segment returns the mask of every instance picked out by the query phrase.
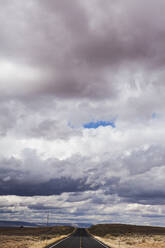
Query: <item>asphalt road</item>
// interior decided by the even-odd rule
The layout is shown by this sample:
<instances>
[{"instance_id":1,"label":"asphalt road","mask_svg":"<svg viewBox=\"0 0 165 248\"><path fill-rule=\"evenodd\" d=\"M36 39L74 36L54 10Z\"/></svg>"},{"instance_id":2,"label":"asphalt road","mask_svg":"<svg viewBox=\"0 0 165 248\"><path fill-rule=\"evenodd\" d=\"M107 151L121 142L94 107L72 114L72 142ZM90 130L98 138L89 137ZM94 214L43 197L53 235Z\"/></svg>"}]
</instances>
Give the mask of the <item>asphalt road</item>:
<instances>
[{"instance_id":1,"label":"asphalt road","mask_svg":"<svg viewBox=\"0 0 165 248\"><path fill-rule=\"evenodd\" d=\"M49 248L106 248L107 246L100 243L94 239L88 234L86 230L82 228L78 228L74 234L67 238L61 241L60 241L53 245L49 246Z\"/></svg>"}]
</instances>

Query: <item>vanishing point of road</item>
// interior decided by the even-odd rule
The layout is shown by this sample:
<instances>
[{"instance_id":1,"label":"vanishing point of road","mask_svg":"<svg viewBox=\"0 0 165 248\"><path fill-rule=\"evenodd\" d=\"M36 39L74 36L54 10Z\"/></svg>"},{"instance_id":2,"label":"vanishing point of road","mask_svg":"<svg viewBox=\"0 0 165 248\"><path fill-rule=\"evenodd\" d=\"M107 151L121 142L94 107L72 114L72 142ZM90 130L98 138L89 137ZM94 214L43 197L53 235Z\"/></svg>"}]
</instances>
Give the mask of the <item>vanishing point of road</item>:
<instances>
[{"instance_id":1,"label":"vanishing point of road","mask_svg":"<svg viewBox=\"0 0 165 248\"><path fill-rule=\"evenodd\" d=\"M49 248L105 248L109 247L103 244L99 241L95 240L92 236L90 236L84 228L78 228L72 235L54 244L49 246Z\"/></svg>"}]
</instances>

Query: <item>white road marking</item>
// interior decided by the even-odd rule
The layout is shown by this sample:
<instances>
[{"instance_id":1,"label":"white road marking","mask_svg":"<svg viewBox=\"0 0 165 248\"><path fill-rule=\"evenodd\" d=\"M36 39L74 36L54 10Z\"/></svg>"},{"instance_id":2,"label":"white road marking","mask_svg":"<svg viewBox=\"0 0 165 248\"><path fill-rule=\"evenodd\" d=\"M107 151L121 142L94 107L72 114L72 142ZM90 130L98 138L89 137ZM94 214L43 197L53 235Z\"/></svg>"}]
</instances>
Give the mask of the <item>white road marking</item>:
<instances>
[{"instance_id":1,"label":"white road marking","mask_svg":"<svg viewBox=\"0 0 165 248\"><path fill-rule=\"evenodd\" d=\"M67 237L66 238L61 240L55 244L49 247L49 248L53 248L54 247L60 243L66 240L67 238L68 240L71 236Z\"/></svg>"},{"instance_id":2,"label":"white road marking","mask_svg":"<svg viewBox=\"0 0 165 248\"><path fill-rule=\"evenodd\" d=\"M106 248L110 248L109 247L105 245L101 242L95 238L88 232L89 236L93 239L104 247ZM53 248L54 247L60 243L66 240L67 239L69 239L72 235L68 237L66 237L66 238L61 240L55 244L51 246L49 246L49 248ZM80 248L82 248L82 244L81 235L80 238Z\"/></svg>"},{"instance_id":3,"label":"white road marking","mask_svg":"<svg viewBox=\"0 0 165 248\"><path fill-rule=\"evenodd\" d=\"M66 240L67 239L68 239L76 232L77 228L75 228L75 230L67 237L63 239L51 246L49 246L49 248L53 248L54 247L60 243Z\"/></svg>"},{"instance_id":4,"label":"white road marking","mask_svg":"<svg viewBox=\"0 0 165 248\"><path fill-rule=\"evenodd\" d=\"M89 236L99 243L104 247L107 248L111 248L107 246L101 242L97 239L91 234L90 233L88 230L89 229L85 229Z\"/></svg>"},{"instance_id":5,"label":"white road marking","mask_svg":"<svg viewBox=\"0 0 165 248\"><path fill-rule=\"evenodd\" d=\"M92 238L103 246L103 247L108 248L109 248L109 247L105 245L101 242L92 236L90 237Z\"/></svg>"}]
</instances>

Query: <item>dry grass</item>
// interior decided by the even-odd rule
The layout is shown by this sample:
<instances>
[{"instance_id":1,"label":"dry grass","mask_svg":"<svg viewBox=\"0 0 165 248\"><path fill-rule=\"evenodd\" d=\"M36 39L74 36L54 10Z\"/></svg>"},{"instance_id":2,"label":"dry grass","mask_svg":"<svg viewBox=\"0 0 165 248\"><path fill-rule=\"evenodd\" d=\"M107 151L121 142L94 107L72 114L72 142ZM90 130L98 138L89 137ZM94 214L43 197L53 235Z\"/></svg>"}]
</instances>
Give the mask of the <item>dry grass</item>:
<instances>
[{"instance_id":1,"label":"dry grass","mask_svg":"<svg viewBox=\"0 0 165 248\"><path fill-rule=\"evenodd\" d=\"M133 235L129 236L125 235L126 236L116 236L102 237L94 236L98 239L112 248L120 248L118 247L125 248L165 248L165 235L154 235L148 236L150 235L141 236Z\"/></svg>"},{"instance_id":2,"label":"dry grass","mask_svg":"<svg viewBox=\"0 0 165 248\"><path fill-rule=\"evenodd\" d=\"M23 229L17 228L0 228L0 247L3 248L43 248L49 244L53 243L63 238L64 238L74 230L72 227L47 227L43 228L21 228Z\"/></svg>"},{"instance_id":3,"label":"dry grass","mask_svg":"<svg viewBox=\"0 0 165 248\"><path fill-rule=\"evenodd\" d=\"M95 237L112 248L117 248L121 247L122 248L165 248L165 228L158 227L140 226L131 225L113 224L103 224L101 225L96 225L89 228L89 232Z\"/></svg>"}]
</instances>

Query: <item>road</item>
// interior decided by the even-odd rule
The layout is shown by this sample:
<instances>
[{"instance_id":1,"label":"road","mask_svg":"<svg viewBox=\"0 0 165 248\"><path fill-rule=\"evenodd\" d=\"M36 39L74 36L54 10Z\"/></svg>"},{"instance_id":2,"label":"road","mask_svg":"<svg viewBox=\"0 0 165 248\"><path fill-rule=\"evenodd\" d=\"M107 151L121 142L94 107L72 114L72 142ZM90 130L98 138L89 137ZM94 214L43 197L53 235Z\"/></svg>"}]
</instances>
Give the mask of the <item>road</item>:
<instances>
[{"instance_id":1,"label":"road","mask_svg":"<svg viewBox=\"0 0 165 248\"><path fill-rule=\"evenodd\" d=\"M78 228L74 233L74 234L67 238L61 241L60 241L53 245L49 246L49 248L107 248L107 246L100 243L90 236L85 229L81 228Z\"/></svg>"}]
</instances>

